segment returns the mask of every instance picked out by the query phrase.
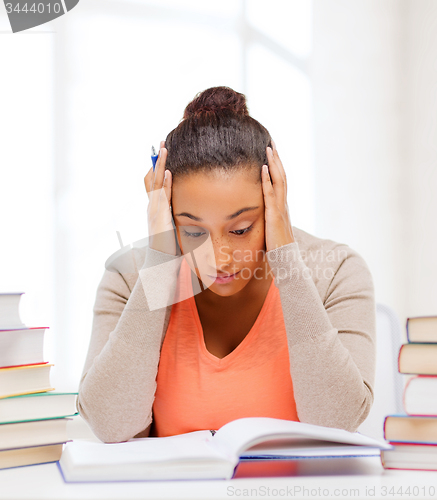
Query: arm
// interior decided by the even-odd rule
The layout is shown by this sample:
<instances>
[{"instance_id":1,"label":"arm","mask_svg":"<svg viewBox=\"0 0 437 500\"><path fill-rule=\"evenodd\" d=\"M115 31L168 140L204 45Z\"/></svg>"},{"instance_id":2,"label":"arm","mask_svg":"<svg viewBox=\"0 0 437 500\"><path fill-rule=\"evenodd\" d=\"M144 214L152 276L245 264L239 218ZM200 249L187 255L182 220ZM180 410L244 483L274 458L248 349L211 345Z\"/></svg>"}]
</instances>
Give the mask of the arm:
<instances>
[{"instance_id":1,"label":"arm","mask_svg":"<svg viewBox=\"0 0 437 500\"><path fill-rule=\"evenodd\" d=\"M98 287L94 308L94 314L90 344L79 387L79 394L77 400L77 408L83 418L87 421L98 438L105 442L119 442L128 440L148 427L152 421L152 408L156 387L156 378L159 360L160 350L171 312L171 305L181 261L180 257L168 254L146 247L146 258L131 292L126 280L120 272L106 270ZM148 302L153 303L149 309Z\"/></svg>"},{"instance_id":2,"label":"arm","mask_svg":"<svg viewBox=\"0 0 437 500\"><path fill-rule=\"evenodd\" d=\"M346 246L347 256L339 261L322 263L322 269L332 269L325 296L322 300L309 269L302 260L297 241L266 252L280 294L289 347L290 367L298 416L302 422L331 427L341 428L354 432L365 419L370 411L374 397L373 390L375 374L376 340L376 311L372 276L364 260L357 252Z\"/></svg>"}]
</instances>

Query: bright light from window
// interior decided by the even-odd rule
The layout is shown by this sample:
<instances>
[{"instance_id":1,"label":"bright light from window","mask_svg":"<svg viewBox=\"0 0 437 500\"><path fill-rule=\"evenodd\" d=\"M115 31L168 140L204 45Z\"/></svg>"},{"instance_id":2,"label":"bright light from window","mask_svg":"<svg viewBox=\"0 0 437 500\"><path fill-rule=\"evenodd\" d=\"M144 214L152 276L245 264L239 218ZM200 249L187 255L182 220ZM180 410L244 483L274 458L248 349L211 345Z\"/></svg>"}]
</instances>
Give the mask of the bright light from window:
<instances>
[{"instance_id":1,"label":"bright light from window","mask_svg":"<svg viewBox=\"0 0 437 500\"><path fill-rule=\"evenodd\" d=\"M251 115L263 124L269 131L276 145L287 175L288 201L292 225L299 227L309 232L313 232L315 225L315 206L314 173L312 142L311 107L311 85L308 77L299 70L292 66L284 63L282 59L260 45L255 44L249 49L248 66L248 94ZM268 71L263 70L259 68L268 68Z\"/></svg>"},{"instance_id":2,"label":"bright light from window","mask_svg":"<svg viewBox=\"0 0 437 500\"><path fill-rule=\"evenodd\" d=\"M311 54L312 34L312 0L270 0L267 2L263 0L246 0L247 17L250 24L255 28L287 49L299 58L306 58Z\"/></svg>"}]
</instances>

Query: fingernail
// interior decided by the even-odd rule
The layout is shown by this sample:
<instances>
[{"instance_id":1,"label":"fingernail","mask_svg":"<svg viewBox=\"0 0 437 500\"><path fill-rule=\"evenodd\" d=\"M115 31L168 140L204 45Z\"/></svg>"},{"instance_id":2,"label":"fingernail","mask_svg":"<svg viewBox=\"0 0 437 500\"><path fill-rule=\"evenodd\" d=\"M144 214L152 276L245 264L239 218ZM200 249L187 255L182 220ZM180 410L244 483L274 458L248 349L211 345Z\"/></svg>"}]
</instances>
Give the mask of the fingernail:
<instances>
[{"instance_id":1,"label":"fingernail","mask_svg":"<svg viewBox=\"0 0 437 500\"><path fill-rule=\"evenodd\" d=\"M274 149L276 149L276 145L274 141L272 139L271 142Z\"/></svg>"}]
</instances>

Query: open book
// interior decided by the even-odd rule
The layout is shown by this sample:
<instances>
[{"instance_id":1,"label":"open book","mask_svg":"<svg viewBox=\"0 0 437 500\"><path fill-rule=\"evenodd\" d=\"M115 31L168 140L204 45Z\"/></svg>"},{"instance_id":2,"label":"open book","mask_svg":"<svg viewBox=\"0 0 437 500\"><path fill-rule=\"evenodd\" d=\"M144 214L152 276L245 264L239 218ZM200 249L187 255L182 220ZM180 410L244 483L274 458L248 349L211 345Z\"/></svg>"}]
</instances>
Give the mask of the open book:
<instances>
[{"instance_id":1,"label":"open book","mask_svg":"<svg viewBox=\"0 0 437 500\"><path fill-rule=\"evenodd\" d=\"M292 421L263 417L253 417L234 420L221 427L217 432L204 430L166 437L134 438L122 443L105 443L82 440L76 440L66 444L59 465L66 482L75 482L145 480L209 479L231 479L240 457L263 458L286 458L336 456L357 456L380 455L380 449L392 449L391 445L360 434L338 429Z\"/></svg>"}]
</instances>

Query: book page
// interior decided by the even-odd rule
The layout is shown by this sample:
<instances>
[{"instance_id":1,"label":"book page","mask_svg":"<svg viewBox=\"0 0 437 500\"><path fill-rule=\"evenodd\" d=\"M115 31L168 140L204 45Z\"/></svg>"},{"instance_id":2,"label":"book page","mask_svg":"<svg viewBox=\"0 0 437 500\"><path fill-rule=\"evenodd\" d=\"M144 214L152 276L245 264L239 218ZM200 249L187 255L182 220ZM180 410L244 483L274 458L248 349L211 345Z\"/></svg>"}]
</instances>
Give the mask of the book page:
<instances>
[{"instance_id":1,"label":"book page","mask_svg":"<svg viewBox=\"0 0 437 500\"><path fill-rule=\"evenodd\" d=\"M296 458L300 457L341 456L380 456L380 449L372 447L351 445L315 439L295 437L289 439L276 439L261 443L251 447L240 454L240 458L266 458L281 457Z\"/></svg>"},{"instance_id":2,"label":"book page","mask_svg":"<svg viewBox=\"0 0 437 500\"><path fill-rule=\"evenodd\" d=\"M363 435L357 432L353 433L340 429L324 427L300 422L263 417L254 417L238 419L226 424L217 431L210 443L222 453L229 453L240 456L242 452L257 444L279 439L287 440L289 446L293 446L293 441L296 441L296 447L302 438L313 439L353 445L361 445L386 449L392 448L389 444Z\"/></svg>"},{"instance_id":3,"label":"book page","mask_svg":"<svg viewBox=\"0 0 437 500\"><path fill-rule=\"evenodd\" d=\"M207 445L207 437L212 435L209 431L193 431L195 432L180 435L158 438L154 437L140 438L134 438L124 443L100 443L88 441L74 441L66 445L72 466L93 466L129 464L150 464L175 462L211 460L224 460L223 456L215 449Z\"/></svg>"}]
</instances>

